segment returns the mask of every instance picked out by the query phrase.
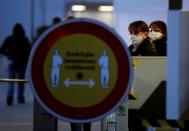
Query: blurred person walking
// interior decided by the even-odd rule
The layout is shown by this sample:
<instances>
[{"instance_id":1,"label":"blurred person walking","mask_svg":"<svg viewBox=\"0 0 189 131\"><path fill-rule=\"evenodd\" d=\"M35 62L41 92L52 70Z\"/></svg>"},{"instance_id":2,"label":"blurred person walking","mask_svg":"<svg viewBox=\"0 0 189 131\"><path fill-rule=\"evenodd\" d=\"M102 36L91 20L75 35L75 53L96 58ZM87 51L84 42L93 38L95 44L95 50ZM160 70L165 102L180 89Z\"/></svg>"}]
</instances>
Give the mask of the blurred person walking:
<instances>
[{"instance_id":1,"label":"blurred person walking","mask_svg":"<svg viewBox=\"0 0 189 131\"><path fill-rule=\"evenodd\" d=\"M16 23L18 24L15 24L12 31L12 35L8 36L4 41L0 49L0 53L4 54L9 59L10 63L8 67L9 71L9 78L12 79L16 79L16 78L20 79L24 79L25 77L25 72L27 65L30 52L31 48L31 45L28 39L25 35L25 32L23 27L20 23ZM13 104L14 98L14 83L12 82L10 82L8 88L6 101L7 105L11 106ZM17 97L18 103L22 104L25 103L24 90L24 83L18 83L18 93Z\"/></svg>"}]
</instances>

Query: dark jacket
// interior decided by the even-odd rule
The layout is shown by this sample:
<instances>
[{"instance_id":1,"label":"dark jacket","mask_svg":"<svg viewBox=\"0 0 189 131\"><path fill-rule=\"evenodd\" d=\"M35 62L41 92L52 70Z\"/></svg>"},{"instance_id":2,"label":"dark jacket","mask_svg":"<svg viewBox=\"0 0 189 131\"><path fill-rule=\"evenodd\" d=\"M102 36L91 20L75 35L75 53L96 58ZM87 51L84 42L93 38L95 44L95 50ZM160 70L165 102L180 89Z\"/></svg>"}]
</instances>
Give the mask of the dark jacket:
<instances>
[{"instance_id":1,"label":"dark jacket","mask_svg":"<svg viewBox=\"0 0 189 131\"><path fill-rule=\"evenodd\" d=\"M14 35L7 37L2 45L1 49L0 50L1 53L7 56L9 60L10 60L19 66L25 66L27 64L31 48L31 46L29 40L24 36L12 36Z\"/></svg>"},{"instance_id":2,"label":"dark jacket","mask_svg":"<svg viewBox=\"0 0 189 131\"><path fill-rule=\"evenodd\" d=\"M157 54L151 47L149 39L148 38L146 39L139 45L137 49L133 51L134 46L132 45L129 46L129 50L132 56L157 56Z\"/></svg>"},{"instance_id":3,"label":"dark jacket","mask_svg":"<svg viewBox=\"0 0 189 131\"><path fill-rule=\"evenodd\" d=\"M162 38L162 39L154 41L156 51L159 57L160 56L166 56L167 54L167 45L166 38Z\"/></svg>"}]
</instances>

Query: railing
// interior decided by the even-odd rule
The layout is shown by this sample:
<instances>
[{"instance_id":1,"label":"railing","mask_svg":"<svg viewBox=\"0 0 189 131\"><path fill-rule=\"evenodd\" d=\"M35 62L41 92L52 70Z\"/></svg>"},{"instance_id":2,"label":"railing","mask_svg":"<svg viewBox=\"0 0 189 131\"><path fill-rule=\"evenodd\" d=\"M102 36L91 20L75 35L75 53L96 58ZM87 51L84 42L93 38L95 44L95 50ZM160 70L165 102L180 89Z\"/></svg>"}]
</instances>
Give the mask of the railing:
<instances>
[{"instance_id":1,"label":"railing","mask_svg":"<svg viewBox=\"0 0 189 131\"><path fill-rule=\"evenodd\" d=\"M19 82L28 83L29 81L25 79L10 79L4 78L0 78L0 82L16 82L21 83Z\"/></svg>"}]
</instances>

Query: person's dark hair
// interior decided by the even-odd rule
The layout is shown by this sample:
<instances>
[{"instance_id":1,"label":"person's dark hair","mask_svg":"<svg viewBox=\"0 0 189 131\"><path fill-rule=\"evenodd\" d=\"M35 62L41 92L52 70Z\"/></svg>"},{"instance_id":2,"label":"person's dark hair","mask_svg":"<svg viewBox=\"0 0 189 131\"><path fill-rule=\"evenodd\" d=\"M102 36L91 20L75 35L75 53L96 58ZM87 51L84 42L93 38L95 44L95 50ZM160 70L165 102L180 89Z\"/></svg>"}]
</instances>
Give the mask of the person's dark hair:
<instances>
[{"instance_id":1,"label":"person's dark hair","mask_svg":"<svg viewBox=\"0 0 189 131\"><path fill-rule=\"evenodd\" d=\"M25 32L22 25L19 23L18 23L14 25L13 30L13 35L16 36L24 36L25 34Z\"/></svg>"},{"instance_id":2,"label":"person's dark hair","mask_svg":"<svg viewBox=\"0 0 189 131\"><path fill-rule=\"evenodd\" d=\"M68 15L69 16L65 16L65 20L68 20L76 18L73 16Z\"/></svg>"},{"instance_id":3,"label":"person's dark hair","mask_svg":"<svg viewBox=\"0 0 189 131\"><path fill-rule=\"evenodd\" d=\"M56 24L62 21L61 20L59 17L55 17L54 19L53 17L53 22L52 20L53 24Z\"/></svg>"},{"instance_id":4,"label":"person's dark hair","mask_svg":"<svg viewBox=\"0 0 189 131\"><path fill-rule=\"evenodd\" d=\"M157 21L153 21L149 26L149 28L156 28L160 29L164 36L168 35L167 34L167 27L165 22L158 20Z\"/></svg>"},{"instance_id":5,"label":"person's dark hair","mask_svg":"<svg viewBox=\"0 0 189 131\"><path fill-rule=\"evenodd\" d=\"M147 26L146 22L142 21L135 21L131 23L130 24L128 28L128 29L131 34L138 34L140 32L148 32L149 31L148 24Z\"/></svg>"}]
</instances>

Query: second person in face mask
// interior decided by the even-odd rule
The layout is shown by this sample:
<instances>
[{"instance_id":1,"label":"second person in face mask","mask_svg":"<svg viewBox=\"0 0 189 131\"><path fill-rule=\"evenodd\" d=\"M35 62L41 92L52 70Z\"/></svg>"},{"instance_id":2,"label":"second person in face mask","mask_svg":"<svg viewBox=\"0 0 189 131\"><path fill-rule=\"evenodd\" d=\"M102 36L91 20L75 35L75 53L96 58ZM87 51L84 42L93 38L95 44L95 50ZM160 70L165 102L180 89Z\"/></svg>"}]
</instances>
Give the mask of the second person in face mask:
<instances>
[{"instance_id":1,"label":"second person in face mask","mask_svg":"<svg viewBox=\"0 0 189 131\"><path fill-rule=\"evenodd\" d=\"M156 51L159 57L160 56L166 56L167 52L166 54L167 50L167 29L166 24L162 21L156 21L152 22L149 26L150 32L149 31L149 36L152 42L152 44L154 44Z\"/></svg>"},{"instance_id":2,"label":"second person in face mask","mask_svg":"<svg viewBox=\"0 0 189 131\"><path fill-rule=\"evenodd\" d=\"M129 47L130 52L132 56L155 56L157 55L155 51L153 49L148 36L149 28L148 30L148 25L143 21L137 21L130 23L130 24L128 29L130 34L132 44Z\"/></svg>"}]
</instances>

